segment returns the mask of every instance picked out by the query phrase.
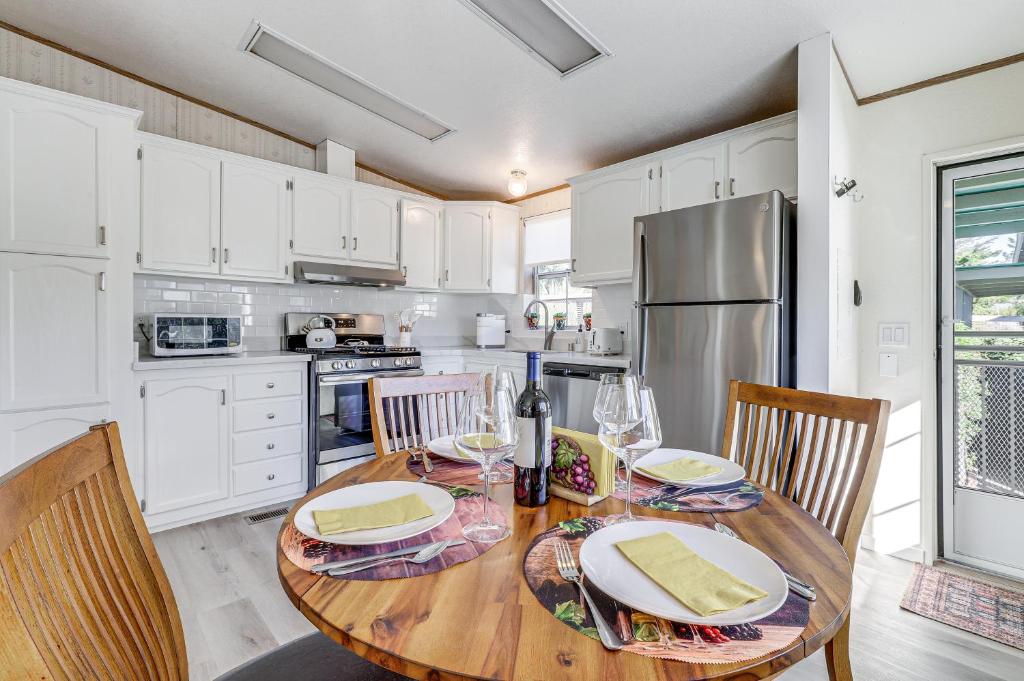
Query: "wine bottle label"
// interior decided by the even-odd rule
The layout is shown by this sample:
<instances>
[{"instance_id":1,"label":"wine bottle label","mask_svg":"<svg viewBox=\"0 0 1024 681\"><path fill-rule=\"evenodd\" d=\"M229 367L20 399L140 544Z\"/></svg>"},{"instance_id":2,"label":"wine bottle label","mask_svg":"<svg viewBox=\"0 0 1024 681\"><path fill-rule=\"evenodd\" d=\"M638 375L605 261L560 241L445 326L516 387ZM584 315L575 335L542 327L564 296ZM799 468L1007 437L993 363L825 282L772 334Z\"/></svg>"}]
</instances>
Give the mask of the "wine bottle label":
<instances>
[{"instance_id":1,"label":"wine bottle label","mask_svg":"<svg viewBox=\"0 0 1024 681\"><path fill-rule=\"evenodd\" d=\"M550 466L552 453L551 454L552 427L550 418L543 418L542 437L538 442L537 419L530 417L518 417L517 424L519 435L519 442L514 455L514 465L524 468L534 468L538 467L537 447L541 448L541 465L546 468Z\"/></svg>"}]
</instances>

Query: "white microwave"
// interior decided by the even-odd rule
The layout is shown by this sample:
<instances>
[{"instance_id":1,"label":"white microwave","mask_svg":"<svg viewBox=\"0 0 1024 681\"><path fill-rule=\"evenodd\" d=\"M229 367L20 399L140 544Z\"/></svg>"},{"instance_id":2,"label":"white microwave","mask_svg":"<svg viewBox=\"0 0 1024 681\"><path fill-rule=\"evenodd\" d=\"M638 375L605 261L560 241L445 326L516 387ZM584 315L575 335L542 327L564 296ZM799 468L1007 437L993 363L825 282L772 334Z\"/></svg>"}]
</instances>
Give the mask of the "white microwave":
<instances>
[{"instance_id":1,"label":"white microwave","mask_svg":"<svg viewBox=\"0 0 1024 681\"><path fill-rule=\"evenodd\" d=\"M178 356L239 353L243 350L241 342L241 316L231 316L167 314L157 314L152 315L150 347L151 356Z\"/></svg>"}]
</instances>

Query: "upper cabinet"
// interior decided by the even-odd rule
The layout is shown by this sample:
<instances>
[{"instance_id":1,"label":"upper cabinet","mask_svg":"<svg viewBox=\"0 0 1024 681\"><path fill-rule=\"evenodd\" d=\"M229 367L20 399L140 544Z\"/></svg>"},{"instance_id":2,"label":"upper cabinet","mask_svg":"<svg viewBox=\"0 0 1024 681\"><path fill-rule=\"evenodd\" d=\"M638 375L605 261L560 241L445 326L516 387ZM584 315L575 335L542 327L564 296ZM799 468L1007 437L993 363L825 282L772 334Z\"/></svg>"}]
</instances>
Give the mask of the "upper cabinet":
<instances>
[{"instance_id":1,"label":"upper cabinet","mask_svg":"<svg viewBox=\"0 0 1024 681\"><path fill-rule=\"evenodd\" d=\"M490 208L488 204L472 202L454 202L445 205L445 265L444 288L461 291L478 292L489 292L490 264Z\"/></svg>"},{"instance_id":2,"label":"upper cabinet","mask_svg":"<svg viewBox=\"0 0 1024 681\"><path fill-rule=\"evenodd\" d=\"M146 269L167 271L215 274L219 272L217 253L221 229L221 177L220 162L216 157L156 144L144 144L142 148L141 265Z\"/></svg>"},{"instance_id":3,"label":"upper cabinet","mask_svg":"<svg viewBox=\"0 0 1024 681\"><path fill-rule=\"evenodd\" d=\"M81 107L13 93L1 93L0 98L0 245L0 250L100 257L107 257L110 189L108 116Z\"/></svg>"},{"instance_id":4,"label":"upper cabinet","mask_svg":"<svg viewBox=\"0 0 1024 681\"><path fill-rule=\"evenodd\" d=\"M651 186L654 174L653 166L645 165L625 169L572 184L572 281L576 286L629 280L632 270L633 217L651 212L649 202Z\"/></svg>"},{"instance_id":5,"label":"upper cabinet","mask_svg":"<svg viewBox=\"0 0 1024 681\"><path fill-rule=\"evenodd\" d=\"M793 199L797 192L797 126L795 113L773 119L653 154L569 180L572 190L572 232L573 284L585 286L629 281L632 277L633 226L635 217L656 212L672 210L776 190Z\"/></svg>"},{"instance_id":6,"label":"upper cabinet","mask_svg":"<svg viewBox=\"0 0 1024 681\"><path fill-rule=\"evenodd\" d=\"M714 145L665 157L661 162L660 177L660 210L667 211L712 202L721 198L726 157L725 145Z\"/></svg>"},{"instance_id":7,"label":"upper cabinet","mask_svg":"<svg viewBox=\"0 0 1024 681\"><path fill-rule=\"evenodd\" d=\"M757 129L730 139L728 143L728 172L729 176L727 194L729 198L753 195L777 189L789 198L797 194L797 121L792 119L773 126Z\"/></svg>"},{"instance_id":8,"label":"upper cabinet","mask_svg":"<svg viewBox=\"0 0 1024 681\"><path fill-rule=\"evenodd\" d=\"M519 208L502 204L495 204L491 210L491 267L489 279L489 288L492 293L517 293L520 274L519 236L520 230Z\"/></svg>"},{"instance_id":9,"label":"upper cabinet","mask_svg":"<svg viewBox=\"0 0 1024 681\"><path fill-rule=\"evenodd\" d=\"M374 265L384 265L397 267L399 258L398 247L398 231L399 201L396 194L389 191L360 186L352 191L351 214L351 241L349 255L352 261Z\"/></svg>"},{"instance_id":10,"label":"upper cabinet","mask_svg":"<svg viewBox=\"0 0 1024 681\"><path fill-rule=\"evenodd\" d=\"M288 278L287 250L290 228L289 190L291 186L290 175L280 171L242 164L222 162L222 189L221 274L284 280Z\"/></svg>"},{"instance_id":11,"label":"upper cabinet","mask_svg":"<svg viewBox=\"0 0 1024 681\"><path fill-rule=\"evenodd\" d=\"M295 178L293 196L293 240L292 252L296 255L333 258L346 258L348 252L351 197L351 189L348 184L326 176L322 180L304 174Z\"/></svg>"},{"instance_id":12,"label":"upper cabinet","mask_svg":"<svg viewBox=\"0 0 1024 681\"><path fill-rule=\"evenodd\" d=\"M442 240L441 217L442 210L439 204L407 199L402 199L401 237L401 268L406 279L406 286L410 288L427 289L436 289L441 286L442 272Z\"/></svg>"}]
</instances>

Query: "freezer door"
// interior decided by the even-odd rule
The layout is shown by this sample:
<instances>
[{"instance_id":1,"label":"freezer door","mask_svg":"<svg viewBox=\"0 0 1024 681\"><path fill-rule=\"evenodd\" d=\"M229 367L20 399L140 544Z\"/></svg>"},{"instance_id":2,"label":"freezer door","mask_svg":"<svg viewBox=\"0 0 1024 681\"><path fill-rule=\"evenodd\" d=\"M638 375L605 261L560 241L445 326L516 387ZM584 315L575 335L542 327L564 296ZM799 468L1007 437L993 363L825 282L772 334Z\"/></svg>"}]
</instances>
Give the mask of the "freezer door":
<instances>
[{"instance_id":1,"label":"freezer door","mask_svg":"<svg viewBox=\"0 0 1024 681\"><path fill-rule=\"evenodd\" d=\"M644 349L638 370L647 386L653 387L663 432L663 446L719 454L721 448L729 380L734 379L778 386L780 375L780 341L781 305L775 303L752 304L673 306L648 307L644 310L646 322L642 332Z\"/></svg>"},{"instance_id":2,"label":"freezer door","mask_svg":"<svg viewBox=\"0 0 1024 681\"><path fill-rule=\"evenodd\" d=\"M638 301L649 303L680 303L732 301L776 300L782 298L783 226L789 206L781 192L774 191L764 194L739 198L636 218L636 238L643 238L642 261L637 263L635 290L639 296Z\"/></svg>"}]
</instances>

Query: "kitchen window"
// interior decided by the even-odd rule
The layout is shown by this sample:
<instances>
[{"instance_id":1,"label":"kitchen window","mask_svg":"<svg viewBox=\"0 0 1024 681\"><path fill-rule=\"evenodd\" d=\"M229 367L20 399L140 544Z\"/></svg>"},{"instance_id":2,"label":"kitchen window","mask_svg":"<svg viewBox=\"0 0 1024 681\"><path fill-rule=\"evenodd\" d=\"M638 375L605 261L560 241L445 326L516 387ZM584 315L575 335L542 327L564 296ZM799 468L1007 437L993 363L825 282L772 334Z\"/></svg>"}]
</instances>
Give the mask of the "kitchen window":
<instances>
[{"instance_id":1,"label":"kitchen window","mask_svg":"<svg viewBox=\"0 0 1024 681\"><path fill-rule=\"evenodd\" d=\"M575 330L580 324L585 326L592 309L592 293L590 289L572 286L570 281L571 263L570 231L571 221L571 210L563 210L524 219L524 265L532 270L536 297L546 303L552 317L551 322L556 329ZM542 314L534 310L537 315L530 323L543 324Z\"/></svg>"}]
</instances>

